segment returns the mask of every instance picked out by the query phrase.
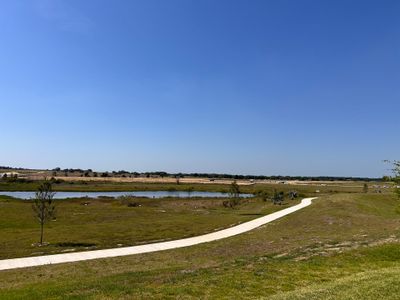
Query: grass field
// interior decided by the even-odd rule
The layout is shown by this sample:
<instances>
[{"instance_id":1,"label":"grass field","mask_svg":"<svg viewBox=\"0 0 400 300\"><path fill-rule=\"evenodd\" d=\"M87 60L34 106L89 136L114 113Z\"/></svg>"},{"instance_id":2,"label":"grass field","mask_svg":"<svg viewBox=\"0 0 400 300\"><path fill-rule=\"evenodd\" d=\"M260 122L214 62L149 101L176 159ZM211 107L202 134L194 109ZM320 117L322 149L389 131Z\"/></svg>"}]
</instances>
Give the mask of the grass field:
<instances>
[{"instance_id":1,"label":"grass field","mask_svg":"<svg viewBox=\"0 0 400 300\"><path fill-rule=\"evenodd\" d=\"M182 183L178 184L174 183L146 182L117 182L109 180L97 181L73 180L75 181L62 181L53 185L54 190L59 191L91 191L95 192L102 191L155 191L159 190L182 191L204 191L229 192L229 184L215 183ZM256 193L265 192L272 193L274 189L278 190L287 191L295 190L304 195L314 196L312 195L339 193L359 193L363 191L363 182L343 182L321 183L315 182L311 184L298 183L286 184L270 182L271 183L257 183L249 185L240 185L240 190L245 193ZM35 191L42 181L14 182L8 182L0 179L0 191ZM379 190L373 187L374 185L386 185L384 183L368 182L371 192ZM393 189L391 188L378 189L384 193L391 193ZM392 185L386 184L388 186Z\"/></svg>"},{"instance_id":2,"label":"grass field","mask_svg":"<svg viewBox=\"0 0 400 300\"><path fill-rule=\"evenodd\" d=\"M396 197L390 194L362 194L349 193L322 196L309 207L251 232L227 239L192 247L148 254L26 269L0 272L0 299L150 299L202 298L215 299L249 298L284 299L397 299L399 291L400 249L400 218L399 203Z\"/></svg>"},{"instance_id":3,"label":"grass field","mask_svg":"<svg viewBox=\"0 0 400 300\"><path fill-rule=\"evenodd\" d=\"M236 209L224 208L222 203L225 199L204 199L200 198L180 199L153 199L124 197L117 200L104 198L100 199L81 199L61 200L57 201L57 218L49 223L45 229L45 239L50 245L40 247L32 245L39 239L39 225L34 219L30 201L15 200L6 197L0 198L0 259L74 251L120 247L181 238L203 234L227 227L261 216L290 205L297 204L299 201L288 201L282 206L274 206L269 202L265 202L255 199L242 199L244 203Z\"/></svg>"}]
</instances>

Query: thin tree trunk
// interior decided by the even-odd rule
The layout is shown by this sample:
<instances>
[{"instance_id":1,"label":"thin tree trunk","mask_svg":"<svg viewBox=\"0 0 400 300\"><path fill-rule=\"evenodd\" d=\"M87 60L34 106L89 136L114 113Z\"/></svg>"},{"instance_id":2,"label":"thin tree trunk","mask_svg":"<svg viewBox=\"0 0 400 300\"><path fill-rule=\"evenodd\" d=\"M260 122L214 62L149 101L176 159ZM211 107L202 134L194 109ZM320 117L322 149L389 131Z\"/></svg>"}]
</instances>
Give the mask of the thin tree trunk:
<instances>
[{"instance_id":1,"label":"thin tree trunk","mask_svg":"<svg viewBox=\"0 0 400 300\"><path fill-rule=\"evenodd\" d=\"M40 245L44 244L43 243L43 226L44 228L43 224L44 225L42 221L41 224L41 232L40 241Z\"/></svg>"}]
</instances>

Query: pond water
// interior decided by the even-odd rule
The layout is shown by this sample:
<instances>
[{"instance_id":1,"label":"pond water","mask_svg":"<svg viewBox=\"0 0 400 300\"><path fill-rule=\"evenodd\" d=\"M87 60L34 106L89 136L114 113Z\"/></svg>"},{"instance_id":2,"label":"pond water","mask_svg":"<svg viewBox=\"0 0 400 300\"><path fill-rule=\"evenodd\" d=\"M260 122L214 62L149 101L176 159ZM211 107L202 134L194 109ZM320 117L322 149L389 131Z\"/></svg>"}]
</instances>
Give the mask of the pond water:
<instances>
[{"instance_id":1,"label":"pond water","mask_svg":"<svg viewBox=\"0 0 400 300\"><path fill-rule=\"evenodd\" d=\"M194 191L188 192L190 191L137 191L133 192L56 192L54 199L80 198L85 197L94 198L98 198L102 196L108 197L112 197L116 198L122 196L131 196L153 198L178 197L178 198L199 197L221 198L225 198L229 197L229 193L214 192ZM0 195L10 196L15 198L26 199L30 199L35 197L35 192L9 191L0 191ZM240 198L241 197L245 198L254 196L251 194L240 194Z\"/></svg>"}]
</instances>

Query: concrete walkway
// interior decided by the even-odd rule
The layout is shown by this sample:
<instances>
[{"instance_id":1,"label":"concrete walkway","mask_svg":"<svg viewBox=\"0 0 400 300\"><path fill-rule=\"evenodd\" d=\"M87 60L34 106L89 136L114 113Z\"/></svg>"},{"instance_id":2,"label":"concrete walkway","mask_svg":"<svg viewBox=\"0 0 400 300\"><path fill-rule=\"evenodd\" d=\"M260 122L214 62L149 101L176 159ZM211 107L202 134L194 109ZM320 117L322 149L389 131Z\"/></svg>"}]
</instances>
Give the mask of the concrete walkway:
<instances>
[{"instance_id":1,"label":"concrete walkway","mask_svg":"<svg viewBox=\"0 0 400 300\"><path fill-rule=\"evenodd\" d=\"M305 198L299 204L270 214L245 223L222 230L199 236L171 241L136 246L99 250L59 254L40 256L0 260L0 270L6 270L54 264L83 261L88 260L132 255L185 247L218 240L234 236L249 231L280 218L310 205L314 198Z\"/></svg>"}]
</instances>

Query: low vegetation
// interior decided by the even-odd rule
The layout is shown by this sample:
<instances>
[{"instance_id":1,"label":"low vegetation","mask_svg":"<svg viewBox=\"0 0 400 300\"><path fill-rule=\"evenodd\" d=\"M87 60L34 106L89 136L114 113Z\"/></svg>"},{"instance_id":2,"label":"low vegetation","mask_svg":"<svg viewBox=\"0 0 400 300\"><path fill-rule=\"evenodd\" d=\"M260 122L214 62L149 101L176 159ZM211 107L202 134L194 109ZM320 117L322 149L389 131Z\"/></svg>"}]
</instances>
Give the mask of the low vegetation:
<instances>
[{"instance_id":1,"label":"low vegetation","mask_svg":"<svg viewBox=\"0 0 400 300\"><path fill-rule=\"evenodd\" d=\"M112 198L92 199L88 198L61 200L56 200L57 218L50 218L46 228L46 244L37 247L37 239L41 232L37 222L38 212L32 213L31 207L36 201L17 200L0 196L0 251L0 259L36 255L73 251L127 246L159 241L175 239L198 235L231 226L277 210L271 203L264 203L257 198L253 199L243 199L241 204L234 210L224 208L222 198L209 199L197 198L182 199L178 198L158 199L152 199L132 197L122 197L116 200ZM286 206L296 203L287 202Z\"/></svg>"},{"instance_id":2,"label":"low vegetation","mask_svg":"<svg viewBox=\"0 0 400 300\"><path fill-rule=\"evenodd\" d=\"M253 298L278 299L396 299L399 293L400 245L400 215L397 197L393 194L360 193L323 195L307 208L248 233L222 240L197 246L148 254L26 269L22 272L15 270L0 272L0 296L9 299L51 298L56 299L172 299L180 298L243 299ZM269 209L280 208L269 201L265 202L260 199L258 203L243 204L237 209L224 209L220 203L215 207L208 201L197 199L190 204L195 206L198 201L205 201L211 206L206 215L214 215L216 220L230 216L241 217L254 217L263 211L249 209L255 205L267 204ZM124 211L134 211L137 207L128 208L126 202L103 200L95 204L81 205L82 200L73 200L69 212L102 205L108 209L115 206ZM168 212L166 200L159 200L157 206L143 206L138 208L151 209L164 209ZM189 215L193 226L187 226L184 231L198 226L194 213ZM165 217L167 224L182 219ZM171 233L183 224L165 228ZM98 221L98 231L105 229L100 225L107 219ZM172 201L179 211L179 199ZM154 217L146 226L158 222ZM89 244L90 240L76 239Z\"/></svg>"},{"instance_id":3,"label":"low vegetation","mask_svg":"<svg viewBox=\"0 0 400 300\"><path fill-rule=\"evenodd\" d=\"M155 191L159 190L174 191L208 191L229 193L230 189L230 184L208 183L188 183L180 182L180 184L172 183L116 182L104 180L105 181L66 181L58 179L52 180L54 191L80 191L87 192L91 191L95 192L118 191ZM282 191L286 193L294 190L298 192L298 197L303 197L307 195L312 196L336 193L358 193L363 192L363 182L350 182L326 184L289 184L272 182L270 183L257 183L249 185L239 185L241 193L250 193L259 195L265 193L271 196L275 190ZM41 180L35 180L17 179L16 181L0 180L0 191L36 191L43 181ZM393 185L389 184L383 184L379 182L373 182L369 184L369 193L393 193Z\"/></svg>"}]
</instances>

